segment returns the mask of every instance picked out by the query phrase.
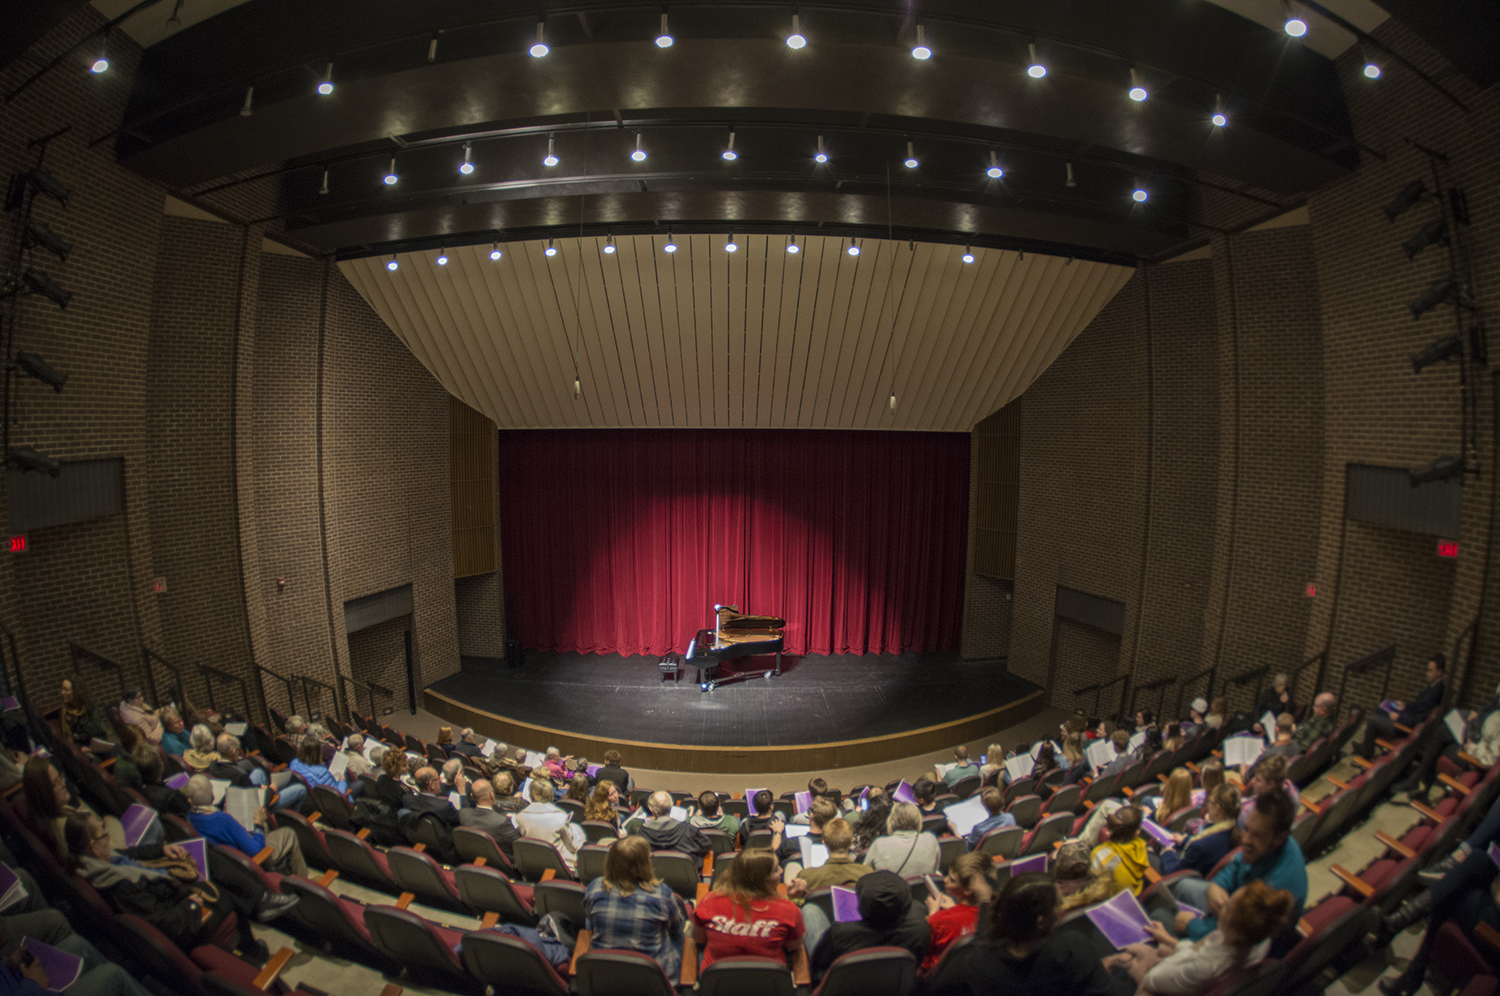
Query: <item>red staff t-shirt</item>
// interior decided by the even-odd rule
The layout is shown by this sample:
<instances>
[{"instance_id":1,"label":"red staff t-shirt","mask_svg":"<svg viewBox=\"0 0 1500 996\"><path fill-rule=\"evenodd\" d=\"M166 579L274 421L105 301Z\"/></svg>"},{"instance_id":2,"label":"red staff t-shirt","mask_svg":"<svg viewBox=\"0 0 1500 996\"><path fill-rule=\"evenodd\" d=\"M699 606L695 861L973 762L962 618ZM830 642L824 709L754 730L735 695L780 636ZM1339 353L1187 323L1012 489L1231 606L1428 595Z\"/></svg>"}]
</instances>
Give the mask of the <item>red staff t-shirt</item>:
<instances>
[{"instance_id":1,"label":"red staff t-shirt","mask_svg":"<svg viewBox=\"0 0 1500 996\"><path fill-rule=\"evenodd\" d=\"M801 911L793 902L781 898L759 899L753 901L749 912L732 897L711 892L695 907L693 919L707 930L703 967L719 959L745 955L769 957L786 963L785 944L790 939L800 939L806 934Z\"/></svg>"}]
</instances>

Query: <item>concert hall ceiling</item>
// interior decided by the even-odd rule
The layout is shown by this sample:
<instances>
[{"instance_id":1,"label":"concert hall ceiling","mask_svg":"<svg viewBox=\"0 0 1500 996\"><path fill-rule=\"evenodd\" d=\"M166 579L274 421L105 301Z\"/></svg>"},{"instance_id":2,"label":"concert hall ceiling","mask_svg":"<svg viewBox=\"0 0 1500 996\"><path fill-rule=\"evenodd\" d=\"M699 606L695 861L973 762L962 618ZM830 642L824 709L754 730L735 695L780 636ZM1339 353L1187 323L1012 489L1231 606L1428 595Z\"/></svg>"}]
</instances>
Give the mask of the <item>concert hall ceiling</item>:
<instances>
[{"instance_id":1,"label":"concert hall ceiling","mask_svg":"<svg viewBox=\"0 0 1500 996\"><path fill-rule=\"evenodd\" d=\"M713 309L764 288L786 303L866 296L830 310L847 329L812 328L833 363L880 369L870 350L889 340L873 295L891 278L944 305L896 330L898 426L967 429L1007 392L978 388L945 396L950 382L901 367L916 358L1023 388L1097 308L1091 295L1142 260L1161 260L1290 209L1376 154L1352 133L1343 87L1366 84L1343 53L1390 65L1396 57L1367 35L1391 15L1371 0L1298 2L1309 31L1289 38L1280 0L824 0L820 2L403 0L93 0L108 17L142 7L118 27L146 47L120 129L107 136L123 165L308 254L333 257L450 389L505 424L893 425L854 411L891 393L878 374L841 370L850 399L767 397L701 382L697 404L678 356L635 355L639 389L589 400L585 419L571 400L573 355L637 327L747 329L738 368L749 370L770 302L747 305L745 317ZM465 361L515 334L463 305L489 299L537 336L574 326L581 345L537 339L525 377L545 379L527 405L494 369L460 390ZM1470 75L1490 73L1452 7L1483 14L1483 0L1455 0L1439 15L1420 3L1385 3ZM668 285L700 302L692 323L648 302ZM39 25L79 0L30 0L25 23ZM651 399L646 369L683 382L680 393ZM1053 317L965 311L980 297ZM808 247L791 285L782 251L793 234ZM602 351L584 382L585 393L606 381ZM980 274L1003 284L960 301ZM735 261L719 257L731 232L746 248ZM901 399L901 377L937 393ZM865 255L831 262L853 237ZM686 253L668 263L660 247L674 238ZM800 327L805 315L774 314L779 328ZM455 260L440 276L431 266L440 248ZM804 391L828 386L809 374ZM560 256L539 255L550 238Z\"/></svg>"}]
</instances>

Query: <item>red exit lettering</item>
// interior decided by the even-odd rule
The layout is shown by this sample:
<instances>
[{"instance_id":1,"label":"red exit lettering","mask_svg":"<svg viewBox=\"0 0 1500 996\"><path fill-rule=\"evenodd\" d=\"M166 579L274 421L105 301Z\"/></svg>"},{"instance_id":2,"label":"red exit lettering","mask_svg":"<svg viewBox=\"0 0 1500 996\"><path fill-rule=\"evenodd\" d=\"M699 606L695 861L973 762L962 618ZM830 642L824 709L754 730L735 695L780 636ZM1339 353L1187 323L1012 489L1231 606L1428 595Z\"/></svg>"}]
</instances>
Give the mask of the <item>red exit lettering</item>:
<instances>
[{"instance_id":1,"label":"red exit lettering","mask_svg":"<svg viewBox=\"0 0 1500 996\"><path fill-rule=\"evenodd\" d=\"M1452 559L1457 557L1459 553L1459 545L1458 541L1442 540L1437 541L1437 555L1442 558Z\"/></svg>"}]
</instances>

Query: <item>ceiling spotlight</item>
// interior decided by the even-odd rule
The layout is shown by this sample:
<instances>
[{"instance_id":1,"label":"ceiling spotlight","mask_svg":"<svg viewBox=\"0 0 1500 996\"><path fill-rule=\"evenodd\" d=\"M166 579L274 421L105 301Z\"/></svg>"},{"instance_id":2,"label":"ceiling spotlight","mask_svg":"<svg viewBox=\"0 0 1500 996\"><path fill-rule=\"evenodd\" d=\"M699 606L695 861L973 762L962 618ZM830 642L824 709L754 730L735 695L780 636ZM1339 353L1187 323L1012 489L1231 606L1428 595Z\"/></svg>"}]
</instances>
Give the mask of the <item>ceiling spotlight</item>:
<instances>
[{"instance_id":1,"label":"ceiling spotlight","mask_svg":"<svg viewBox=\"0 0 1500 996\"><path fill-rule=\"evenodd\" d=\"M732 128L729 133L728 144L721 154L722 158L727 161L734 161L738 158L738 154L734 149L734 142L735 134Z\"/></svg>"},{"instance_id":2,"label":"ceiling spotlight","mask_svg":"<svg viewBox=\"0 0 1500 996\"><path fill-rule=\"evenodd\" d=\"M440 248L438 256L436 258L437 265L444 266L448 263L448 257L444 248Z\"/></svg>"},{"instance_id":3,"label":"ceiling spotlight","mask_svg":"<svg viewBox=\"0 0 1500 996\"><path fill-rule=\"evenodd\" d=\"M323 171L321 187L318 192L321 195L327 195L329 192L329 171L326 167Z\"/></svg>"},{"instance_id":4,"label":"ceiling spotlight","mask_svg":"<svg viewBox=\"0 0 1500 996\"><path fill-rule=\"evenodd\" d=\"M327 63L324 80L317 86L317 92L321 95L330 95L334 89L334 85L331 78L332 74L333 64L331 61Z\"/></svg>"},{"instance_id":5,"label":"ceiling spotlight","mask_svg":"<svg viewBox=\"0 0 1500 996\"><path fill-rule=\"evenodd\" d=\"M51 300L62 309L66 309L71 299L73 294L53 282L48 274L44 272L28 268L21 277L32 293L42 294Z\"/></svg>"},{"instance_id":6,"label":"ceiling spotlight","mask_svg":"<svg viewBox=\"0 0 1500 996\"><path fill-rule=\"evenodd\" d=\"M612 234L607 234L605 243L602 250L606 254L614 254L616 247L614 243L613 244Z\"/></svg>"},{"instance_id":7,"label":"ceiling spotlight","mask_svg":"<svg viewBox=\"0 0 1500 996\"><path fill-rule=\"evenodd\" d=\"M95 74L101 74L107 71L109 67L109 61L107 55L107 34L101 41L98 56L94 59L90 65L90 71Z\"/></svg>"},{"instance_id":8,"label":"ceiling spotlight","mask_svg":"<svg viewBox=\"0 0 1500 996\"><path fill-rule=\"evenodd\" d=\"M1417 178L1406 185L1397 194L1383 209L1389 221L1393 221L1423 198L1426 193L1425 182Z\"/></svg>"},{"instance_id":9,"label":"ceiling spotlight","mask_svg":"<svg viewBox=\"0 0 1500 996\"><path fill-rule=\"evenodd\" d=\"M575 375L574 388L575 399L581 396L581 379Z\"/></svg>"},{"instance_id":10,"label":"ceiling spotlight","mask_svg":"<svg viewBox=\"0 0 1500 996\"><path fill-rule=\"evenodd\" d=\"M471 161L471 143L466 142L463 147L464 155L463 161L459 168L459 172L464 175L468 175L473 173L474 167Z\"/></svg>"},{"instance_id":11,"label":"ceiling spotlight","mask_svg":"<svg viewBox=\"0 0 1500 996\"><path fill-rule=\"evenodd\" d=\"M1379 80L1383 74L1383 70L1379 63L1375 62L1367 55L1365 55L1362 73L1367 79L1374 80Z\"/></svg>"},{"instance_id":12,"label":"ceiling spotlight","mask_svg":"<svg viewBox=\"0 0 1500 996\"><path fill-rule=\"evenodd\" d=\"M816 163L823 164L827 163L829 158L826 152L824 144L824 137L820 134L817 139L817 151L814 157Z\"/></svg>"},{"instance_id":13,"label":"ceiling spotlight","mask_svg":"<svg viewBox=\"0 0 1500 996\"><path fill-rule=\"evenodd\" d=\"M792 31L786 41L789 48L796 49L800 49L806 46L807 40L800 30L800 24L798 14L794 12L792 16Z\"/></svg>"},{"instance_id":14,"label":"ceiling spotlight","mask_svg":"<svg viewBox=\"0 0 1500 996\"><path fill-rule=\"evenodd\" d=\"M42 381L53 388L56 393L61 393L68 378L67 374L58 372L38 354L19 351L16 355L16 364L22 374Z\"/></svg>"},{"instance_id":15,"label":"ceiling spotlight","mask_svg":"<svg viewBox=\"0 0 1500 996\"><path fill-rule=\"evenodd\" d=\"M642 136L639 131L637 134L635 150L631 153L631 157L634 161L639 162L645 161L647 157L647 153L642 147Z\"/></svg>"},{"instance_id":16,"label":"ceiling spotlight","mask_svg":"<svg viewBox=\"0 0 1500 996\"><path fill-rule=\"evenodd\" d=\"M492 250L490 254L490 260L498 260L502 257L502 253L498 246L498 242L494 242L492 245Z\"/></svg>"},{"instance_id":17,"label":"ceiling spotlight","mask_svg":"<svg viewBox=\"0 0 1500 996\"><path fill-rule=\"evenodd\" d=\"M1449 336L1438 340L1410 357L1414 373L1418 373L1427 366L1437 363L1458 360L1463 358L1463 347L1459 336Z\"/></svg>"},{"instance_id":18,"label":"ceiling spotlight","mask_svg":"<svg viewBox=\"0 0 1500 996\"><path fill-rule=\"evenodd\" d=\"M1435 244L1448 245L1449 237L1447 222L1442 218L1429 223L1420 229L1402 245L1409 261L1429 246Z\"/></svg>"},{"instance_id":19,"label":"ceiling spotlight","mask_svg":"<svg viewBox=\"0 0 1500 996\"><path fill-rule=\"evenodd\" d=\"M1131 85L1128 94L1131 100L1138 102L1146 101L1149 95L1147 90L1142 84L1137 70L1133 66L1129 68L1130 80Z\"/></svg>"},{"instance_id":20,"label":"ceiling spotlight","mask_svg":"<svg viewBox=\"0 0 1500 996\"><path fill-rule=\"evenodd\" d=\"M254 112L253 101L254 87L250 85L247 89L244 102L239 112L240 116L245 117L252 116Z\"/></svg>"},{"instance_id":21,"label":"ceiling spotlight","mask_svg":"<svg viewBox=\"0 0 1500 996\"><path fill-rule=\"evenodd\" d=\"M1443 277L1431 283L1419 296L1407 304L1415 320L1419 320L1423 313L1440 304L1458 298L1458 284L1450 277Z\"/></svg>"},{"instance_id":22,"label":"ceiling spotlight","mask_svg":"<svg viewBox=\"0 0 1500 996\"><path fill-rule=\"evenodd\" d=\"M668 14L664 9L660 16L660 31L655 40L655 44L660 48L670 48L674 43L674 39L669 30L668 23Z\"/></svg>"},{"instance_id":23,"label":"ceiling spotlight","mask_svg":"<svg viewBox=\"0 0 1500 996\"><path fill-rule=\"evenodd\" d=\"M558 253L553 243L553 239L549 238L547 246L544 250L544 254L549 257L553 257Z\"/></svg>"},{"instance_id":24,"label":"ceiling spotlight","mask_svg":"<svg viewBox=\"0 0 1500 996\"><path fill-rule=\"evenodd\" d=\"M915 155L913 144L909 139L907 142L907 154L903 164L908 168L914 169L919 166L919 161Z\"/></svg>"},{"instance_id":25,"label":"ceiling spotlight","mask_svg":"<svg viewBox=\"0 0 1500 996\"><path fill-rule=\"evenodd\" d=\"M930 59L932 55L932 51L927 45L925 41L925 34L923 25L919 23L916 26L916 43L911 50L911 53L914 58L920 60L926 60Z\"/></svg>"},{"instance_id":26,"label":"ceiling spotlight","mask_svg":"<svg viewBox=\"0 0 1500 996\"><path fill-rule=\"evenodd\" d=\"M800 250L800 248L796 242L796 238L794 234L790 236L790 240L786 248L786 253L796 255Z\"/></svg>"},{"instance_id":27,"label":"ceiling spotlight","mask_svg":"<svg viewBox=\"0 0 1500 996\"><path fill-rule=\"evenodd\" d=\"M1411 486L1416 487L1423 484L1444 481L1463 475L1464 469L1463 462L1458 457L1450 456L1441 456L1422 469L1409 472Z\"/></svg>"},{"instance_id":28,"label":"ceiling spotlight","mask_svg":"<svg viewBox=\"0 0 1500 996\"><path fill-rule=\"evenodd\" d=\"M72 248L71 244L67 242L42 221L37 220L29 222L23 232L23 247L42 246L65 263Z\"/></svg>"},{"instance_id":29,"label":"ceiling spotlight","mask_svg":"<svg viewBox=\"0 0 1500 996\"><path fill-rule=\"evenodd\" d=\"M392 155L387 173L384 177L384 183L387 185L393 185L397 183L399 178L396 169L395 159Z\"/></svg>"},{"instance_id":30,"label":"ceiling spotlight","mask_svg":"<svg viewBox=\"0 0 1500 996\"><path fill-rule=\"evenodd\" d=\"M1066 174L1065 187L1069 188L1073 188L1077 186L1076 180L1074 176L1073 163L1070 161L1066 163Z\"/></svg>"},{"instance_id":31,"label":"ceiling spotlight","mask_svg":"<svg viewBox=\"0 0 1500 996\"><path fill-rule=\"evenodd\" d=\"M1225 127L1228 123L1228 118L1223 106L1222 96L1216 94L1215 110L1211 118L1212 124L1217 127Z\"/></svg>"},{"instance_id":32,"label":"ceiling spotlight","mask_svg":"<svg viewBox=\"0 0 1500 996\"><path fill-rule=\"evenodd\" d=\"M962 262L966 264L971 264L975 261L975 257L970 246L966 246L965 251L962 257Z\"/></svg>"},{"instance_id":33,"label":"ceiling spotlight","mask_svg":"<svg viewBox=\"0 0 1500 996\"><path fill-rule=\"evenodd\" d=\"M893 390L889 398L889 409L893 412L895 412L897 408L897 398Z\"/></svg>"},{"instance_id":34,"label":"ceiling spotlight","mask_svg":"<svg viewBox=\"0 0 1500 996\"><path fill-rule=\"evenodd\" d=\"M554 151L554 137L550 134L548 138L547 154L543 160L544 166L551 167L558 165L559 160Z\"/></svg>"},{"instance_id":35,"label":"ceiling spotlight","mask_svg":"<svg viewBox=\"0 0 1500 996\"><path fill-rule=\"evenodd\" d=\"M1286 16L1283 26L1284 32L1289 36L1296 38L1302 38L1308 32L1308 25L1305 19L1296 12L1290 4L1283 0Z\"/></svg>"},{"instance_id":36,"label":"ceiling spotlight","mask_svg":"<svg viewBox=\"0 0 1500 996\"><path fill-rule=\"evenodd\" d=\"M386 267L389 271L396 271L399 267L399 263L395 254L393 254L390 260L387 262Z\"/></svg>"},{"instance_id":37,"label":"ceiling spotlight","mask_svg":"<svg viewBox=\"0 0 1500 996\"><path fill-rule=\"evenodd\" d=\"M7 463L25 472L45 472L54 478L60 475L61 463L58 459L51 458L28 446L28 447L12 447L7 454Z\"/></svg>"},{"instance_id":38,"label":"ceiling spotlight","mask_svg":"<svg viewBox=\"0 0 1500 996\"><path fill-rule=\"evenodd\" d=\"M536 40L529 50L529 54L534 58L541 58L546 56L550 50L544 39L544 22L538 20L537 27Z\"/></svg>"},{"instance_id":39,"label":"ceiling spotlight","mask_svg":"<svg viewBox=\"0 0 1500 996\"><path fill-rule=\"evenodd\" d=\"M729 253L736 252L738 248L737 244L734 240L734 236L731 232L725 245L725 251Z\"/></svg>"},{"instance_id":40,"label":"ceiling spotlight","mask_svg":"<svg viewBox=\"0 0 1500 996\"><path fill-rule=\"evenodd\" d=\"M1047 73L1047 67L1038 60L1036 53L1036 47L1034 42L1028 42L1029 62L1027 72L1030 77L1034 79L1040 79L1045 77Z\"/></svg>"},{"instance_id":41,"label":"ceiling spotlight","mask_svg":"<svg viewBox=\"0 0 1500 996\"><path fill-rule=\"evenodd\" d=\"M846 253L851 256L858 256L860 253L860 249L854 237L851 236L850 242Z\"/></svg>"},{"instance_id":42,"label":"ceiling spotlight","mask_svg":"<svg viewBox=\"0 0 1500 996\"><path fill-rule=\"evenodd\" d=\"M1132 199L1137 203L1143 203L1147 201L1149 196L1148 191L1140 187L1136 187L1132 193Z\"/></svg>"},{"instance_id":43,"label":"ceiling spotlight","mask_svg":"<svg viewBox=\"0 0 1500 996\"><path fill-rule=\"evenodd\" d=\"M998 161L997 153L992 149L989 154L990 160L986 175L992 179L998 179L1004 177L1004 171Z\"/></svg>"},{"instance_id":44,"label":"ceiling spotlight","mask_svg":"<svg viewBox=\"0 0 1500 996\"><path fill-rule=\"evenodd\" d=\"M664 245L664 251L668 253L674 253L677 251L678 247L671 232L669 231L667 239Z\"/></svg>"}]
</instances>

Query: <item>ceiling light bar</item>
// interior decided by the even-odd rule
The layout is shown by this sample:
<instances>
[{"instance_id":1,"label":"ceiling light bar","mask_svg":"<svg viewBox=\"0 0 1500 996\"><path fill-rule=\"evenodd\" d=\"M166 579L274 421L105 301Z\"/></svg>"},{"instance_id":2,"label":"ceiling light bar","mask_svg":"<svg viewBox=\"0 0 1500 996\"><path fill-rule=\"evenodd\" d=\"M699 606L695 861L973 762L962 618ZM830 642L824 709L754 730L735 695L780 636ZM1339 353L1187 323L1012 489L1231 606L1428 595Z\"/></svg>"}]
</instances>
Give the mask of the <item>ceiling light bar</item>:
<instances>
[{"instance_id":1,"label":"ceiling light bar","mask_svg":"<svg viewBox=\"0 0 1500 996\"><path fill-rule=\"evenodd\" d=\"M786 40L787 46L795 50L801 49L805 47L807 43L805 36L801 33L799 15L794 11L792 18L792 31Z\"/></svg>"},{"instance_id":2,"label":"ceiling light bar","mask_svg":"<svg viewBox=\"0 0 1500 996\"><path fill-rule=\"evenodd\" d=\"M1283 5L1286 16L1283 26L1284 31L1289 37L1300 38L1306 35L1308 30L1308 24L1305 18L1299 15L1291 5L1283 0Z\"/></svg>"},{"instance_id":3,"label":"ceiling light bar","mask_svg":"<svg viewBox=\"0 0 1500 996\"><path fill-rule=\"evenodd\" d=\"M672 47L674 43L674 39L670 32L668 24L668 14L664 8L660 16L660 30L658 35L655 40L656 46L663 49Z\"/></svg>"},{"instance_id":4,"label":"ceiling light bar","mask_svg":"<svg viewBox=\"0 0 1500 996\"><path fill-rule=\"evenodd\" d=\"M333 62L329 61L326 66L324 79L320 83L317 88L318 93L325 96L330 95L334 90L334 85L332 81Z\"/></svg>"},{"instance_id":5,"label":"ceiling light bar","mask_svg":"<svg viewBox=\"0 0 1500 996\"><path fill-rule=\"evenodd\" d=\"M920 22L916 26L916 43L911 50L912 57L918 60L927 60L931 58L932 54L932 50L926 45L924 27Z\"/></svg>"},{"instance_id":6,"label":"ceiling light bar","mask_svg":"<svg viewBox=\"0 0 1500 996\"><path fill-rule=\"evenodd\" d=\"M1070 188L1075 188L1077 184L1074 174L1073 163L1069 160L1066 164L1066 174L1065 187Z\"/></svg>"},{"instance_id":7,"label":"ceiling light bar","mask_svg":"<svg viewBox=\"0 0 1500 996\"><path fill-rule=\"evenodd\" d=\"M550 50L544 39L544 21L538 21L537 26L536 41L529 49L529 54L534 58L541 58L546 56Z\"/></svg>"},{"instance_id":8,"label":"ceiling light bar","mask_svg":"<svg viewBox=\"0 0 1500 996\"><path fill-rule=\"evenodd\" d=\"M459 172L464 175L468 175L473 173L475 168L471 161L471 143L465 142L463 146L463 160L459 168Z\"/></svg>"},{"instance_id":9,"label":"ceiling light bar","mask_svg":"<svg viewBox=\"0 0 1500 996\"><path fill-rule=\"evenodd\" d=\"M325 195L329 193L329 171L326 167L323 171L321 187L318 192L321 195Z\"/></svg>"}]
</instances>

